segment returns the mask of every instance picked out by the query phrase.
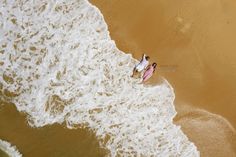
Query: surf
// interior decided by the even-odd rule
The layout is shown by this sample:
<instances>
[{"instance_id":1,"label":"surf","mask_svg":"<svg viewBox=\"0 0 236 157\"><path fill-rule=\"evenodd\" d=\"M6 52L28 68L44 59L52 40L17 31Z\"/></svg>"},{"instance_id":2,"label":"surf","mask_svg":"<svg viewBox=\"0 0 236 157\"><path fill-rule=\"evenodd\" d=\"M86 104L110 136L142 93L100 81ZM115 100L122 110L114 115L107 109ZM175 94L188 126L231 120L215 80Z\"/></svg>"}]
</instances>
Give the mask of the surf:
<instances>
[{"instance_id":1,"label":"surf","mask_svg":"<svg viewBox=\"0 0 236 157\"><path fill-rule=\"evenodd\" d=\"M165 79L161 85L151 86L146 86L139 84L140 80L137 80L130 77L133 67L138 62L130 54L126 54L117 48L115 42L111 40L107 26L101 13L97 8L85 0L57 1L35 1L4 1L0 10L0 39L1 52L0 61L0 68L3 77L0 77L1 89L4 98L14 103L20 112L25 112L28 116L28 122L33 127L40 127L56 123L66 123L68 128L85 127L93 130L100 141L100 145L108 150L110 156L189 156L199 156L199 153L195 145L184 135L179 126L173 124L173 119L176 114L173 102L175 97L174 92L170 84Z\"/></svg>"},{"instance_id":2,"label":"surf","mask_svg":"<svg viewBox=\"0 0 236 157\"><path fill-rule=\"evenodd\" d=\"M1 150L5 153L10 157L22 157L22 156L15 146L13 146L8 142L4 141L0 139L0 152Z\"/></svg>"}]
</instances>

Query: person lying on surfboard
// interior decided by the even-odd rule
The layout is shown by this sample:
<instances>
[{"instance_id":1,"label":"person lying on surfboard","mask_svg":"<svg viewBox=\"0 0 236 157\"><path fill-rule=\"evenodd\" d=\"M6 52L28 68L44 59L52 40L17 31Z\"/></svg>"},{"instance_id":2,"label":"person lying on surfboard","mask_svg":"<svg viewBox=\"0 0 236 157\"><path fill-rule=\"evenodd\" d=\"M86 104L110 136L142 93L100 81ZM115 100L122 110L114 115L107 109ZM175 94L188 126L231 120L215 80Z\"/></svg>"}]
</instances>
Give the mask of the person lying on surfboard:
<instances>
[{"instance_id":1,"label":"person lying on surfboard","mask_svg":"<svg viewBox=\"0 0 236 157\"><path fill-rule=\"evenodd\" d=\"M148 67L149 61L147 61L151 58L145 54L143 54L142 58L138 64L134 67L132 76L130 77L133 77L135 73L139 73L146 69L147 65Z\"/></svg>"},{"instance_id":2,"label":"person lying on surfboard","mask_svg":"<svg viewBox=\"0 0 236 157\"><path fill-rule=\"evenodd\" d=\"M155 71L157 64L155 63L151 64L153 65L149 65L144 73L142 78L143 78L142 82L144 82L148 80L153 74Z\"/></svg>"}]
</instances>

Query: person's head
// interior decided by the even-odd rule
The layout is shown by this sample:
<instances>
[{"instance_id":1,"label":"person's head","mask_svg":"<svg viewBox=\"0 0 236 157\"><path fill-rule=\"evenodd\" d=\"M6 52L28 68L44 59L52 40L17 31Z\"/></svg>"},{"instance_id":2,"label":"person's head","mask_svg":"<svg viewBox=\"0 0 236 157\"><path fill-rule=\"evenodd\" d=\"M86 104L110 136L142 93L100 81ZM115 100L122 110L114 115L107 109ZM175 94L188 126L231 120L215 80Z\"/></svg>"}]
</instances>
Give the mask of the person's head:
<instances>
[{"instance_id":1,"label":"person's head","mask_svg":"<svg viewBox=\"0 0 236 157\"><path fill-rule=\"evenodd\" d=\"M154 69L156 68L157 64L155 63L152 64L152 65Z\"/></svg>"},{"instance_id":2,"label":"person's head","mask_svg":"<svg viewBox=\"0 0 236 157\"><path fill-rule=\"evenodd\" d=\"M148 60L151 58L149 56L145 56L145 59Z\"/></svg>"}]
</instances>

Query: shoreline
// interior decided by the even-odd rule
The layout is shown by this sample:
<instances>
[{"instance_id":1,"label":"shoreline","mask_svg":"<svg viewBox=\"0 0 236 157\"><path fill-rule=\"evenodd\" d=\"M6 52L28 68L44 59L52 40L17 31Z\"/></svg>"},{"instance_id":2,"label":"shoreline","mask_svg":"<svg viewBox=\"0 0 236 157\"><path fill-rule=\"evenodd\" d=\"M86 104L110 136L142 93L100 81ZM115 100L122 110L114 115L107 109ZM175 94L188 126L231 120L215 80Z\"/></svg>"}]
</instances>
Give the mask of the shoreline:
<instances>
[{"instance_id":1,"label":"shoreline","mask_svg":"<svg viewBox=\"0 0 236 157\"><path fill-rule=\"evenodd\" d=\"M236 67L231 62L236 56L232 53L236 51L236 46L232 47L232 41L236 40L228 34L236 34L232 28L236 23L232 19L227 25L223 22L226 17L234 17L232 8L236 4L231 0L226 3L229 8L227 13L219 9L219 4L212 1L205 5L201 2L190 2L188 3L183 0L176 4L176 7L168 0L164 2L150 0L145 2L131 0L126 2L114 0L113 1L105 0L102 2L95 0L90 1L97 6L102 12L108 25L112 40L115 40L118 48L125 52L132 53L133 57L139 59L144 52L150 56L152 61L157 61L158 66L163 66L151 80L158 79L158 75L164 76L168 80L175 90L176 97L176 101L190 104L196 107L203 108L213 113L222 115L234 126L236 125L235 116L233 111L234 107L236 86L234 86L235 74L234 72ZM215 12L210 12L206 7L215 8ZM213 16L221 14L218 18L208 19ZM215 26L209 24L208 20L212 20ZM218 33L218 27L225 28ZM230 41L227 46L223 40ZM206 17L201 15L206 13L210 14ZM211 43L216 43L219 45L211 45ZM173 68L169 72L167 68ZM201 18L195 15L200 14ZM213 90L216 86L218 90ZM232 7L228 6L232 3ZM181 31L185 28L184 32ZM187 14L188 10L190 14Z\"/></svg>"},{"instance_id":2,"label":"shoreline","mask_svg":"<svg viewBox=\"0 0 236 157\"><path fill-rule=\"evenodd\" d=\"M157 61L158 65L162 65L162 69L157 70L157 74L148 82L154 82L154 84L160 80L162 76L168 79L168 80L175 90L175 107L177 111L177 117L173 120L176 124L180 125L184 132L197 146L202 156L207 156L211 155L216 157L225 156L229 154L233 157L236 151L236 143L229 139L235 139L236 135L233 125L235 124L232 111L231 109L229 115L225 107L222 113L222 108L224 105L220 106L209 101L203 101L204 95L200 93L203 92L209 94L210 90L203 91L202 89L204 86L203 80L205 76L197 71L202 69L204 65L201 55L194 51L193 57L196 55L197 60L190 56L192 53L186 51L191 43L193 42L191 38L197 38L196 33L193 29L195 25L188 25L188 21L194 21L191 17L184 13L184 7L181 13L173 17L173 13L185 3L182 0L175 9L169 2L164 2L159 4L159 10L155 2L151 1L144 2L128 1L130 2L118 1L104 1L102 2L95 0L90 1L99 8L103 14L108 25L112 40L115 40L118 48L125 52L132 53L132 57L139 59L142 53L147 53L152 59L152 61ZM198 7L206 8L199 5L194 6L192 2L187 5L195 11ZM185 61L181 60L180 55L182 55L189 58L189 61ZM150 17L143 15L145 8L149 8L146 12ZM219 146L225 149L219 153L217 153ZM184 51L183 53L179 53L174 49L178 49ZM233 106L233 99L229 99L231 100L229 107ZM150 32L149 39L144 35ZM192 66L192 64L198 64L202 67ZM153 16L147 12L151 12L157 17L151 17ZM208 135L210 130L214 132L214 134ZM161 17L162 11L164 12L163 14L166 18ZM228 89L223 88L223 90L228 92L230 88ZM195 45L195 51L199 51L202 49L198 50ZM201 29L198 25L197 32ZM190 68L192 68L194 72L191 72ZM225 117L229 118L230 123ZM150 8L147 5L152 4ZM215 96L215 90L212 95ZM198 21L202 22L199 17ZM174 48L173 52L169 51ZM153 11L154 7L157 11ZM149 30L144 30L150 27ZM135 19L142 19L139 21ZM168 69L171 71L164 71ZM210 85L214 83L215 82L211 82ZM208 38L204 41L207 42ZM185 28L185 23L187 24ZM216 140L219 142L214 142Z\"/></svg>"},{"instance_id":3,"label":"shoreline","mask_svg":"<svg viewBox=\"0 0 236 157\"><path fill-rule=\"evenodd\" d=\"M3 68L9 67L13 70L15 77L19 77L24 84L23 86L12 78L11 71L2 70L10 77L4 77L3 88L14 90L20 85L22 93L13 100L18 110L26 112L28 116L28 121L31 126L41 127L47 125L57 123L61 124L65 122L68 128L72 128L76 125L83 125L89 128L95 132L96 137L100 139L100 145L108 150L111 156L122 155L145 155L149 156L156 155L162 156L171 155L199 156L199 153L193 143L188 140L179 127L173 124L173 118L176 113L173 105L174 97L173 90L167 82L164 82L158 86L153 86L146 87L137 83L137 80L131 79L129 73L132 68L135 61L132 57L119 50L110 38L103 16L98 9L86 1L62 3L57 5L55 10L51 10L50 4L36 2L30 11L39 14L38 17L26 19L29 22L33 23L32 27L24 27L30 32L37 30L43 31L38 33L33 33L34 38L27 38L28 33L19 35L26 38L21 45L29 50L21 53L11 54L17 59L13 61L9 58L10 62L4 62ZM14 38L16 34L25 32L20 31L22 27L17 27L15 23L9 22L9 27L7 27L13 35L10 37ZM35 60L41 59L41 62L35 65L31 61L24 58L30 51L41 52L39 55L29 56ZM22 47L10 47L7 42L4 46L9 54L12 48L14 48L20 51ZM45 11L47 13L48 21L58 24L57 27L50 27L50 23L44 20ZM48 45L43 44L41 35L46 34L50 36L47 40ZM61 4L65 9L70 8L70 11L60 12ZM39 28L43 25L47 25L49 29L33 29L34 27ZM25 17L23 11L21 15L15 15L16 18ZM41 7L41 5L46 5L43 10L33 10ZM55 45L65 42L60 49ZM32 2L27 2L24 7L29 7ZM4 12L8 18L7 5ZM15 20L24 24L24 20ZM10 30L12 27L16 27L19 29ZM34 47L30 46L32 43L36 43ZM77 46L79 42L84 46ZM42 76L35 77L35 73ZM112 63L110 58L115 58ZM44 24L35 25L40 22ZM44 51L48 48L51 51ZM82 24L80 27L74 27ZM64 48L65 52L60 50ZM32 66L28 69L29 64ZM33 73L34 75L26 76ZM18 11L13 10L14 13ZM7 61L7 54L5 58Z\"/></svg>"},{"instance_id":4,"label":"shoreline","mask_svg":"<svg viewBox=\"0 0 236 157\"><path fill-rule=\"evenodd\" d=\"M105 63L112 66L112 69L116 69L115 71L125 72L127 74L119 73L112 73L105 65L101 67L105 71L101 71L105 77L97 75L101 80L105 79L108 83L104 84L104 89L99 92L95 91L96 83L101 85L101 82L97 82L93 80L86 82L86 80L81 80L81 85L95 84L93 89L88 89L89 93L93 93L95 95L95 99L88 102L88 98L84 97L84 101L79 100L77 103L68 105L69 101L64 101L70 98L70 96L77 92L75 91L70 94L66 95L67 93L63 95L49 96L49 100L45 102L49 105L45 109L46 115L49 119L49 121L43 120L44 119L37 119L37 115L32 116L35 123L38 120L39 120L38 126L48 125L54 123L64 123L65 120L68 127L73 127L73 125L80 125L85 121L95 132L97 138L101 140L97 142L103 143L103 147L110 148L111 154L127 153L131 150L126 149L125 143L129 142L123 140L130 138L131 142L128 144L134 146L135 150L139 150L141 154L146 152L152 148L152 145L148 146L155 138L161 138L160 141L164 142L163 148L166 140L171 144L177 141L172 141L172 139L181 138L180 142L187 142L191 145L185 153L194 153L197 157L196 147L185 138L192 137L188 138L195 143L202 156L207 156L209 152L214 156L227 154L234 155L233 150L229 148L232 146L228 138L235 137L235 130L224 117L213 114L201 109L180 103L174 99L179 97L179 95L175 96L174 89L179 91L179 88L172 87L168 81L164 79L164 82L158 86L149 86L135 85L136 81L129 79L127 73L131 72L127 68L131 68L136 60L130 56L138 57L140 52L127 55L125 52L130 52L128 51L120 51L118 48L119 43L124 40L118 40L110 41L111 37L105 33L111 33L107 30L104 30L109 32L104 33L103 39L107 40L107 36L109 40L108 44L101 43L98 47L95 43L95 54L100 47L103 57L95 61L95 63L103 63L99 60L105 60ZM62 135L69 135L66 139L70 139L71 136L75 136L79 137L84 135L86 137L91 136L85 133L80 134L76 133L73 135L69 133L68 129L61 131L63 128L56 125L51 126L46 126L46 128L55 127L54 131L60 131ZM39 128L31 132L32 128L27 128L30 126L26 126L26 132L33 134L30 136L36 136L40 134L39 130L43 130L48 133L50 129ZM85 78L87 74L91 78L93 77L91 69L94 69L90 65L86 65L90 68L82 68ZM116 95L117 92L121 100L115 99L116 101L108 103L107 98L114 100L109 96ZM217 150L218 145L225 147L220 153L208 151L210 150ZM114 82L118 90L110 91L113 86L109 86L109 82ZM82 109L85 107L80 108L80 103L89 105L89 111ZM112 64L115 62L109 62L110 58L115 57L117 57L117 64ZM52 138L57 142L57 137L52 130L51 134ZM120 77L125 79L125 82L120 79L116 79L110 80L118 75ZM132 98L136 96L140 100L136 101L132 99L127 99L127 97ZM76 78L79 75L73 75L76 73L70 73L70 71L64 70ZM87 93L78 93L82 99ZM142 138L142 133L146 131L148 136ZM72 78L68 77L67 85L71 85L70 83ZM120 121L126 122L127 126L117 123ZM177 152L173 146L171 150L174 155ZM58 58L64 61L73 57ZM126 129L133 131L131 135L127 134ZM178 113L173 125L173 119L176 114L176 109ZM135 142L136 138L140 140L138 146L135 145L137 141ZM24 122L25 122L25 117L23 118L15 118ZM160 60L160 65L169 65L164 63L164 62ZM151 132L149 128L156 130L155 134ZM214 144L205 143L206 139ZM95 7L99 12L103 18L103 15L98 8ZM155 75L150 82L158 78ZM122 142L124 142L122 146L122 149L118 147ZM93 102L99 102L98 106L94 105ZM187 27L183 31L181 28L181 32L187 32ZM209 146L205 148L207 151L202 151L204 146ZM208 134L209 130L216 134ZM152 55L156 60L159 56ZM75 142L73 137L71 139L71 143ZM165 136L161 134L160 130L164 132ZM214 142L216 138L220 143ZM48 59L53 61L53 54L52 57ZM104 56L111 55L108 59ZM5 132L5 135L10 135L10 133ZM120 22L115 19L115 15L113 21ZM85 61L79 59L79 63ZM146 101L140 98L148 98ZM12 124L6 124L8 128ZM181 130L179 129L178 125L182 126ZM59 78L63 77L61 72ZM174 136L170 138L165 135ZM74 63L75 66L81 67L75 63ZM7 123L7 121L0 123L2 124ZM159 149L162 151L162 144ZM182 72L178 68L177 68L178 72ZM76 71L72 67L71 71ZM132 89L137 87L137 91ZM152 115L149 119L147 115ZM142 150L138 147L142 145ZM113 35L114 33L109 28L109 29ZM78 115L83 115L85 116L78 117ZM23 141L18 141L18 142L22 144ZM158 77L164 73L161 72ZM23 152L24 155L24 150L19 147ZM105 25L102 29L107 28ZM87 57L92 54L88 53ZM118 6L114 6L113 10ZM101 33L100 29L97 33ZM84 34L82 30L80 34ZM164 76L168 79L172 74L168 77ZM60 106L57 108L58 102ZM61 113L60 107L63 109ZM105 119L110 121L102 121ZM132 123L128 122L132 119ZM31 124L35 125L31 120ZM141 128L139 124L143 124ZM162 130L163 128L167 128L166 130ZM17 139L17 135L13 138ZM129 41L129 38L124 38ZM109 54L110 51L114 54ZM75 54L71 53L72 57ZM69 63L65 62L66 66ZM9 109L9 106L4 108ZM147 116L142 117L142 114ZM103 136L108 135L108 138ZM134 145L133 145L132 140L134 140ZM68 66L67 69L71 67L72 66ZM3 117L9 115L5 114ZM29 112L30 108L26 111ZM187 133L188 137L184 134ZM102 141L103 138L106 142ZM115 28L119 30L119 27ZM166 61L169 59L163 59ZM199 78L198 74L196 78ZM2 85L0 89L3 89ZM124 89L125 86L128 89ZM139 112L135 111L139 109ZM157 112L151 112L157 110ZM141 129L141 132L137 131ZM152 150L156 152L156 149ZM189 152L190 148L192 152ZM63 154L65 152L59 152ZM147 106L151 109L150 111ZM152 52L151 50L147 52ZM118 143L113 143L115 141ZM12 141L10 142L17 143ZM82 49L83 53L84 49ZM67 152L70 153L74 152Z\"/></svg>"}]
</instances>

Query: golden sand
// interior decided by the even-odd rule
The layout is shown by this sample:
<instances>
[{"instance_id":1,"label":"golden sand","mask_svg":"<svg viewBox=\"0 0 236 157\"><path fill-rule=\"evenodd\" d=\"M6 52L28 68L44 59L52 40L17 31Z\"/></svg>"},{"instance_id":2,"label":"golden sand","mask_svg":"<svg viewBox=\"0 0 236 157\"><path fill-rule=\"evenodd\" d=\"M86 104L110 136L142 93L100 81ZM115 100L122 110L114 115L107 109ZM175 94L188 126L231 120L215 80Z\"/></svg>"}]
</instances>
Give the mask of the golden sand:
<instances>
[{"instance_id":1,"label":"golden sand","mask_svg":"<svg viewBox=\"0 0 236 157\"><path fill-rule=\"evenodd\" d=\"M150 56L152 61L158 62L159 69L150 82L156 83L162 77L166 78L171 84L175 90L176 98L175 104L178 114L174 122L180 125L189 138L194 142L200 151L202 157L231 157L235 156L235 130L232 126L236 126L235 101L236 103L236 86L234 82L236 79L236 43L235 45L236 37L236 1L232 0L200 0L196 1L180 0L176 2L169 0L102 0L92 0L91 2L99 8L104 16L108 24L112 39L116 41L118 48L125 52L132 53L138 60L144 52ZM95 157L104 156L105 151L98 147L98 142L93 134L86 130L70 130L65 128L61 125L54 125L41 128L32 128L27 125L26 117L17 112L13 104L4 105L0 100L0 138L8 141L17 146L20 152L26 157L31 156L37 157L46 156L78 156Z\"/></svg>"},{"instance_id":2,"label":"golden sand","mask_svg":"<svg viewBox=\"0 0 236 157\"><path fill-rule=\"evenodd\" d=\"M151 56L152 61L157 61L160 68L157 76L164 76L171 84L175 90L177 101L183 101L206 109L210 111L224 116L232 123L236 126L235 102L236 102L236 85L234 81L236 80L236 43L236 19L236 1L231 0L223 2L218 0L194 1L181 0L177 3L169 0L146 0L148 1L134 0L123 1L117 0L105 0L101 1L97 0L92 0L92 3L96 5L102 12L109 27L112 39L116 41L117 47L125 52L132 53L138 60L144 52Z\"/></svg>"},{"instance_id":3,"label":"golden sand","mask_svg":"<svg viewBox=\"0 0 236 157\"><path fill-rule=\"evenodd\" d=\"M142 53L148 54L151 58L151 62L157 62L159 67L155 75L149 82L158 82L159 78L164 77L170 82L175 91L176 97L175 103L178 114L175 120L177 124L180 124L183 130L199 149L202 156L212 156L216 157L227 156L235 156L235 130L233 126L236 126L236 109L235 105L236 99L236 85L234 82L236 79L236 43L236 1L230 0L205 0L195 1L181 0L177 2L169 0L147 0L143 1L139 0L102 0L91 0L101 11L109 27L112 39L116 42L118 48L127 53L132 53L135 58L139 59Z\"/></svg>"}]
</instances>

